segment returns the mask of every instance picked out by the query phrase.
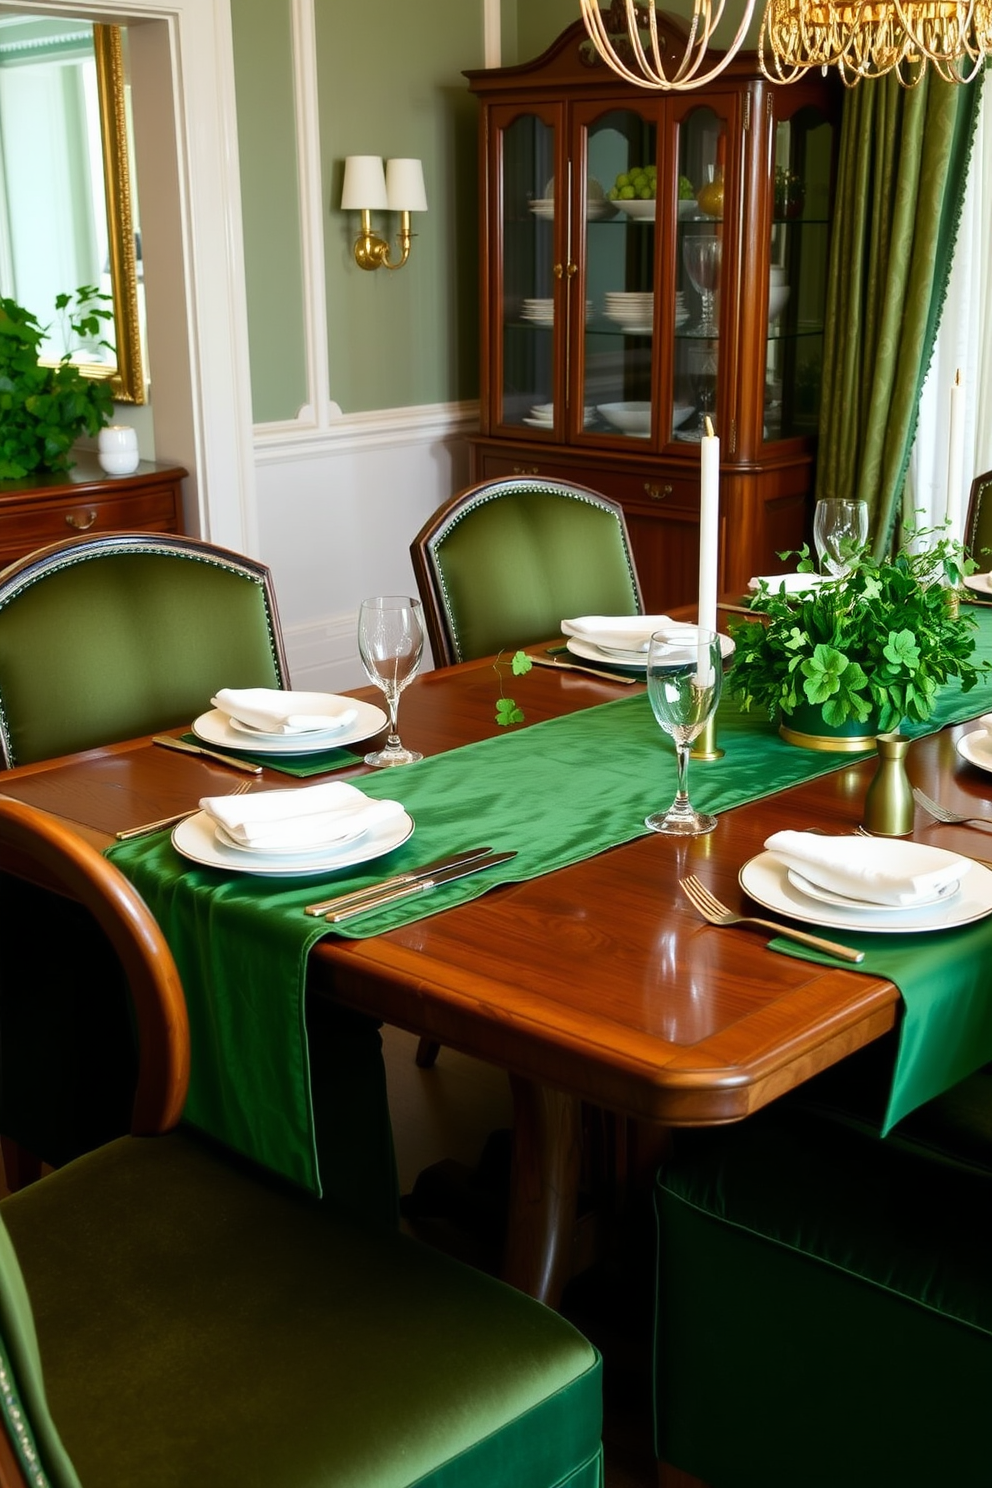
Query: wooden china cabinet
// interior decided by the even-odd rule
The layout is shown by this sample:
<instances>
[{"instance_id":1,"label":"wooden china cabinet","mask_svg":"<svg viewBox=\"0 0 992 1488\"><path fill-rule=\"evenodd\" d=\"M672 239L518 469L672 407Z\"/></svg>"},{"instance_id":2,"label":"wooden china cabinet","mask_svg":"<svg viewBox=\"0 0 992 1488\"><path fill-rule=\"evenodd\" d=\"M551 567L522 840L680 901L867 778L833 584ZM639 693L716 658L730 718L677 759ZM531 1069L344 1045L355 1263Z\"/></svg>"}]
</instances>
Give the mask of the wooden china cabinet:
<instances>
[{"instance_id":1,"label":"wooden china cabinet","mask_svg":"<svg viewBox=\"0 0 992 1488\"><path fill-rule=\"evenodd\" d=\"M655 93L626 84L601 63L579 21L532 64L466 73L481 105L482 324L481 434L472 440L472 479L531 473L580 482L611 496L624 505L647 607L655 611L694 600L697 586L700 440L708 414L721 440L721 589L742 590L753 575L782 570L776 552L799 547L808 531L821 375L828 247L840 102L834 77L774 86L761 77L754 54L738 57L712 86L685 94Z\"/></svg>"}]
</instances>

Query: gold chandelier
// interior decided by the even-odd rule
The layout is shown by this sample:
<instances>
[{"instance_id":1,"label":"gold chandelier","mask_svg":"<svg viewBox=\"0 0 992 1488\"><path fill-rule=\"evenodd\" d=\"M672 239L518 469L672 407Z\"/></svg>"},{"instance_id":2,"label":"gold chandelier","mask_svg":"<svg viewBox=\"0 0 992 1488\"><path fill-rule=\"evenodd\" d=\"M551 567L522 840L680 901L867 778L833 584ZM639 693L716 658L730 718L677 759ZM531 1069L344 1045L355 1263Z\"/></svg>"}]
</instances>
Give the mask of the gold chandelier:
<instances>
[{"instance_id":1,"label":"gold chandelier","mask_svg":"<svg viewBox=\"0 0 992 1488\"><path fill-rule=\"evenodd\" d=\"M928 66L949 83L971 82L984 65L985 55L992 49L992 9L988 0L859 0L767 0L758 43L759 62L766 75L777 81L791 82L811 68L836 66L845 84L851 87L862 78L877 77L894 70L903 86L915 86L924 76Z\"/></svg>"},{"instance_id":2,"label":"gold chandelier","mask_svg":"<svg viewBox=\"0 0 992 1488\"><path fill-rule=\"evenodd\" d=\"M915 86L929 67L950 83L972 82L992 50L992 0L767 0L757 45L760 69L773 82L792 82L810 69L836 66L846 86L893 71L904 86ZM758 0L746 0L738 28L729 46L712 60L706 54L725 9L725 0L694 0L687 37L673 31L666 16L638 0L613 0L608 12L601 11L595 0L580 0L584 23L595 48L614 73L637 85L658 91L686 91L704 86L721 74L743 46Z\"/></svg>"}]
</instances>

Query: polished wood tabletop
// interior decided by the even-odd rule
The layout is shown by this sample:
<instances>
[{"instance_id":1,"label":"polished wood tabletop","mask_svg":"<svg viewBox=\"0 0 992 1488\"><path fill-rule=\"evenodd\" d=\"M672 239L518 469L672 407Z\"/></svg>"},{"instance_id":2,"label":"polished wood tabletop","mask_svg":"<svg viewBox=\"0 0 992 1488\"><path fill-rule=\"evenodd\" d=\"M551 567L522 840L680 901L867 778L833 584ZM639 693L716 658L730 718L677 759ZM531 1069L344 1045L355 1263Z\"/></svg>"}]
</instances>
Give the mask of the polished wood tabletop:
<instances>
[{"instance_id":1,"label":"polished wood tabletop","mask_svg":"<svg viewBox=\"0 0 992 1488\"><path fill-rule=\"evenodd\" d=\"M746 908L737 873L772 831L785 827L854 830L876 762L872 757L724 814L712 835L686 841L649 834L566 869L491 891L474 901L367 940L323 939L311 953L309 989L507 1069L512 1079L516 1116L515 1175L505 1274L535 1294L554 1299L567 1272L567 1233L574 1210L578 1172L579 1106L583 1101L660 1128L736 1121L893 1028L899 1014L898 992L878 976L807 963L767 949L767 935L750 929L718 929L703 924L679 888L679 878L692 871L732 908ZM72 821L92 842L106 846L115 831L194 805L199 796L230 789L237 777L224 767L137 740L6 772L0 790ZM404 742L430 755L501 732L494 721L499 682L489 661L424 673L404 694L399 718ZM952 807L981 812L992 781L958 758L953 740L976 725L964 724L912 744L907 765L911 780ZM535 668L527 677L504 680L532 723L629 695L631 689L572 672ZM938 826L918 814L915 838L992 860L992 833ZM256 789L307 784L266 770ZM720 765L693 761L689 782ZM659 755L671 745L659 731Z\"/></svg>"}]
</instances>

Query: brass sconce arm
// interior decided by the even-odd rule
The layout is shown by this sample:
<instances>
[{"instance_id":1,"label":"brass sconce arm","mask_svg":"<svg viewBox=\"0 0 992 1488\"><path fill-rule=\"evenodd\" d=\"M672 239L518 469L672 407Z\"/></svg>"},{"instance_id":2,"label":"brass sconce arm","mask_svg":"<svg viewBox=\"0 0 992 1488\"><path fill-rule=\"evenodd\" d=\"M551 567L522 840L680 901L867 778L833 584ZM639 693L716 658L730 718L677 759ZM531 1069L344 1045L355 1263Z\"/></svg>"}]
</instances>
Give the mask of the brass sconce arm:
<instances>
[{"instance_id":1,"label":"brass sconce arm","mask_svg":"<svg viewBox=\"0 0 992 1488\"><path fill-rule=\"evenodd\" d=\"M365 270L373 270L383 267L392 270L400 268L408 262L413 234L411 227L411 215L407 210L401 213L400 227L397 236L401 256L395 260L390 259L390 243L372 230L370 209L361 209L361 228L354 244L354 256L359 267Z\"/></svg>"}]
</instances>

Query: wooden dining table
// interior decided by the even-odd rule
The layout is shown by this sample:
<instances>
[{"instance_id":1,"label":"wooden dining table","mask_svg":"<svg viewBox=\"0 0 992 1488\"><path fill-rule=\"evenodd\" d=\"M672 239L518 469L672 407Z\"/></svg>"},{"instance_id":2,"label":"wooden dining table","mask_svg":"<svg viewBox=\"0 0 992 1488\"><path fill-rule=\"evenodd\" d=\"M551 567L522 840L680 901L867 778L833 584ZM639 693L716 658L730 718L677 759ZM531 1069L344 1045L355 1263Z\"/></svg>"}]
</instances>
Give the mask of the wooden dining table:
<instances>
[{"instance_id":1,"label":"wooden dining table","mask_svg":"<svg viewBox=\"0 0 992 1488\"><path fill-rule=\"evenodd\" d=\"M842 832L856 828L876 762L870 756L788 789L723 813L713 834L685 840L650 833L563 869L494 889L474 900L374 937L344 940L330 932L309 953L307 996L337 1002L503 1068L510 1077L514 1102L514 1146L504 1276L522 1289L554 1303L569 1273L579 1177L583 1102L633 1123L649 1162L673 1128L736 1122L895 1028L900 998L894 984L876 975L795 959L768 948L768 933L708 926L690 906L678 880L693 872L733 910L747 908L737 873L773 831L790 826ZM237 778L226 767L135 739L8 771L0 784L3 793L54 813L102 849L117 831L194 805L201 796L228 791ZM403 741L429 755L499 734L494 707L502 685L490 659L425 673L403 695L400 719ZM952 808L983 812L989 778L961 764L954 742L967 723L915 741L907 757L910 779ZM536 668L511 686L527 717L523 727L629 694L620 684L562 669ZM934 823L917 812L915 838L992 860L992 834ZM256 788L283 788L294 783L266 768ZM699 760L690 766L690 785L720 765ZM363 765L339 773L356 779Z\"/></svg>"}]
</instances>

